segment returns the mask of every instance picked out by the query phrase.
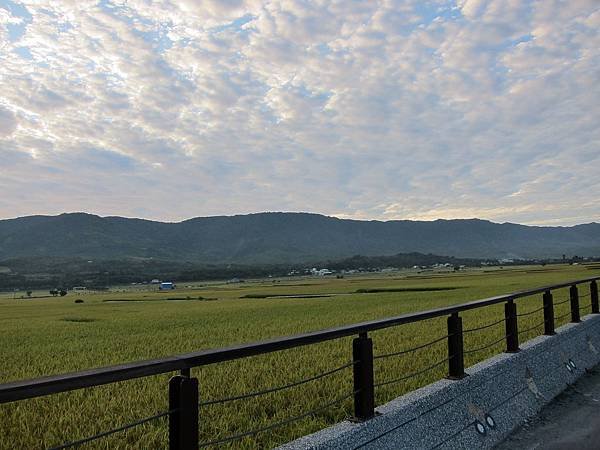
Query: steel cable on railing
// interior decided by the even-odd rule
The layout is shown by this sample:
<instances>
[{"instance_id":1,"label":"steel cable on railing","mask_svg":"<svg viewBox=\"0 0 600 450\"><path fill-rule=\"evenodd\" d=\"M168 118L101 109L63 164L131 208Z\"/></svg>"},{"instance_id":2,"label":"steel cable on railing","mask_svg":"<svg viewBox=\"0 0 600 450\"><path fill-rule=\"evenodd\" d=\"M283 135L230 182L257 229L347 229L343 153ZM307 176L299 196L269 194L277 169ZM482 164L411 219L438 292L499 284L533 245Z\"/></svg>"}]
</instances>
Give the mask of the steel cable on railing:
<instances>
[{"instance_id":1,"label":"steel cable on railing","mask_svg":"<svg viewBox=\"0 0 600 450\"><path fill-rule=\"evenodd\" d=\"M493 346L505 340L509 335L504 335L499 339L492 342L488 343L484 346L469 350L465 350L464 352L465 356L467 354L475 353L484 350Z\"/></svg>"},{"instance_id":2,"label":"steel cable on railing","mask_svg":"<svg viewBox=\"0 0 600 450\"><path fill-rule=\"evenodd\" d=\"M206 406L216 404L220 404L232 401L234 401L254 397L287 389L311 382L331 375L345 369L353 366L360 361L354 361L331 370L312 377L295 382L285 385L245 394L219 399L200 402L198 406Z\"/></svg>"},{"instance_id":3,"label":"steel cable on railing","mask_svg":"<svg viewBox=\"0 0 600 450\"><path fill-rule=\"evenodd\" d=\"M571 299L569 298L565 300L560 302L556 302L552 305L556 306L564 304L571 301Z\"/></svg>"},{"instance_id":4,"label":"steel cable on railing","mask_svg":"<svg viewBox=\"0 0 600 450\"><path fill-rule=\"evenodd\" d=\"M571 311L568 311L568 312L559 316L555 316L554 319L556 321L560 320L570 315L571 315Z\"/></svg>"},{"instance_id":5,"label":"steel cable on railing","mask_svg":"<svg viewBox=\"0 0 600 450\"><path fill-rule=\"evenodd\" d=\"M416 347L411 348L406 350L379 355L374 356L373 359L381 359L390 357L394 356L398 356L410 353L428 347L437 343L445 340L452 336L451 333L450 335L446 335L434 340Z\"/></svg>"},{"instance_id":6,"label":"steel cable on railing","mask_svg":"<svg viewBox=\"0 0 600 450\"><path fill-rule=\"evenodd\" d=\"M70 442L60 445L56 447L52 447L47 450L60 450L81 445L113 434L127 430L151 421L156 420L169 415L177 411L176 409L157 414L120 427L85 438L75 441Z\"/></svg>"},{"instance_id":7,"label":"steel cable on railing","mask_svg":"<svg viewBox=\"0 0 600 450\"><path fill-rule=\"evenodd\" d=\"M379 383L375 383L374 386L375 388L400 382L413 377L419 375L435 368L443 364L444 364L450 360L450 358L446 358L444 359L424 368L397 379L386 381Z\"/></svg>"},{"instance_id":8,"label":"steel cable on railing","mask_svg":"<svg viewBox=\"0 0 600 450\"><path fill-rule=\"evenodd\" d=\"M505 322L505 318L502 319L497 321L483 326L463 330L463 334L478 331L492 327L499 324L503 322Z\"/></svg>"},{"instance_id":9,"label":"steel cable on railing","mask_svg":"<svg viewBox=\"0 0 600 450\"><path fill-rule=\"evenodd\" d=\"M222 444L246 437L251 436L297 421L326 409L342 402L354 396L359 391L352 391L354 392L338 398L326 404L314 409L296 416L291 417L264 427L219 439L207 442L200 442L198 447L202 448L214 445Z\"/></svg>"},{"instance_id":10,"label":"steel cable on railing","mask_svg":"<svg viewBox=\"0 0 600 450\"><path fill-rule=\"evenodd\" d=\"M531 331L545 324L546 322L545 320L529 328L524 329L519 331L518 335L519 334L520 335L527 332Z\"/></svg>"},{"instance_id":11,"label":"steel cable on railing","mask_svg":"<svg viewBox=\"0 0 600 450\"><path fill-rule=\"evenodd\" d=\"M532 311L527 312L525 313L517 314L517 317L523 317L528 316L543 310L544 308L544 306L541 307Z\"/></svg>"}]
</instances>

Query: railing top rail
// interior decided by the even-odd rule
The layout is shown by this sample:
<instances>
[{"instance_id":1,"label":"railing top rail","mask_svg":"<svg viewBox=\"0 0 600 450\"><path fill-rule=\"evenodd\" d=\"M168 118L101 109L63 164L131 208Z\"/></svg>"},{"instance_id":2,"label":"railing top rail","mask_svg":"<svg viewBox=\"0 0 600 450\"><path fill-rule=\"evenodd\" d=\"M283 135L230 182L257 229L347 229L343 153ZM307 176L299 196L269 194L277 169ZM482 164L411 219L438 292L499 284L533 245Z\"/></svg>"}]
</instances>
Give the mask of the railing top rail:
<instances>
[{"instance_id":1,"label":"railing top rail","mask_svg":"<svg viewBox=\"0 0 600 450\"><path fill-rule=\"evenodd\" d=\"M599 276L495 296L452 306L405 314L389 318L369 321L301 334L222 348L205 350L156 359L136 362L32 379L0 384L0 404L62 392L160 374L263 354L326 341L390 327L434 318L526 297L547 291L599 280Z\"/></svg>"}]
</instances>

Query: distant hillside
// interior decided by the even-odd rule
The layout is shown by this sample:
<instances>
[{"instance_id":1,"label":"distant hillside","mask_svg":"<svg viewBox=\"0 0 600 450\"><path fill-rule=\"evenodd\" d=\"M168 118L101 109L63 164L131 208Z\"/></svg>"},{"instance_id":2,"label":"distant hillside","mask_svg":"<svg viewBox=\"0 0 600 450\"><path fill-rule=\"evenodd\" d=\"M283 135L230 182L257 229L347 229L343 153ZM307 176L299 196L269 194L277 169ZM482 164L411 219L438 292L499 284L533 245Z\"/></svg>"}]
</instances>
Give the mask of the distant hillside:
<instances>
[{"instance_id":1,"label":"distant hillside","mask_svg":"<svg viewBox=\"0 0 600 450\"><path fill-rule=\"evenodd\" d=\"M594 223L569 227L533 227L509 223L499 224L477 219L462 220L412 221L368 221L346 220L306 213L264 213L226 217L195 218L178 223L166 223L117 217L101 217L87 214L77 213L54 216L34 216L0 221L0 260L19 257L74 257L115 259L131 257L154 258L216 264L263 264L310 261L334 260L360 254L367 256L416 252L441 254L464 258L520 258L559 257L563 254L585 256L600 255L600 224Z\"/></svg>"},{"instance_id":2,"label":"distant hillside","mask_svg":"<svg viewBox=\"0 0 600 450\"><path fill-rule=\"evenodd\" d=\"M367 271L391 267L401 268L442 263L448 263L452 265L480 266L481 260L475 259L459 259L452 257L427 254L411 253L388 256L362 256L358 255L345 259L333 261L315 261L308 263L258 264L245 265L241 264L215 264L184 262L177 260L164 260L153 258L91 259L76 257L24 257L0 260L0 290L52 288L66 288L74 286L85 286L93 288L101 288L117 284L142 283L153 279L168 280L178 282L197 280L225 280L235 278L245 278L282 277L290 274L301 275L308 273L308 269L314 267L326 267L337 271L356 269Z\"/></svg>"}]
</instances>

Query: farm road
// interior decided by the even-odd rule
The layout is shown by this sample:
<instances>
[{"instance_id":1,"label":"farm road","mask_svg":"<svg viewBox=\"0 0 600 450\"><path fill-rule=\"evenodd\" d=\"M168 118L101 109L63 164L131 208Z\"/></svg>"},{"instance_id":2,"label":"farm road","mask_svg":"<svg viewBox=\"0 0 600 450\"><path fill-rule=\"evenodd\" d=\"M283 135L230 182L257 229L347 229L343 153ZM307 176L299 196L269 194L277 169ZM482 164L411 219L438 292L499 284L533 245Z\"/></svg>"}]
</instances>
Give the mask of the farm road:
<instances>
[{"instance_id":1,"label":"farm road","mask_svg":"<svg viewBox=\"0 0 600 450\"><path fill-rule=\"evenodd\" d=\"M600 365L597 365L591 372L585 375L572 386L568 388L541 411L540 414L525 424L495 448L499 450L519 449L536 450L585 450L600 449Z\"/></svg>"}]
</instances>

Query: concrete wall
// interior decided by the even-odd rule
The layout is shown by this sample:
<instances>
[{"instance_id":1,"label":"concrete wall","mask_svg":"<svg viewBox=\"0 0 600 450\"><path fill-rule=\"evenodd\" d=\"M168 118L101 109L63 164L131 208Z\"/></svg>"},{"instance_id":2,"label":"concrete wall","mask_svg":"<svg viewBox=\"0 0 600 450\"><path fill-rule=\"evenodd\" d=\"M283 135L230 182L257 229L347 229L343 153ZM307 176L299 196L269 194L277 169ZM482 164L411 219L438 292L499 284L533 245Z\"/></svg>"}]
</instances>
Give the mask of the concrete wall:
<instances>
[{"instance_id":1,"label":"concrete wall","mask_svg":"<svg viewBox=\"0 0 600 450\"><path fill-rule=\"evenodd\" d=\"M556 336L540 336L521 345L521 352L514 354L501 354L467 369L468 377L458 381L442 380L398 398L376 409L381 415L363 423L344 422L279 447L283 450L317 449L488 449L502 441L510 432L536 413L588 369L600 363L600 315L588 315L580 324L568 324L558 329Z\"/></svg>"}]
</instances>

